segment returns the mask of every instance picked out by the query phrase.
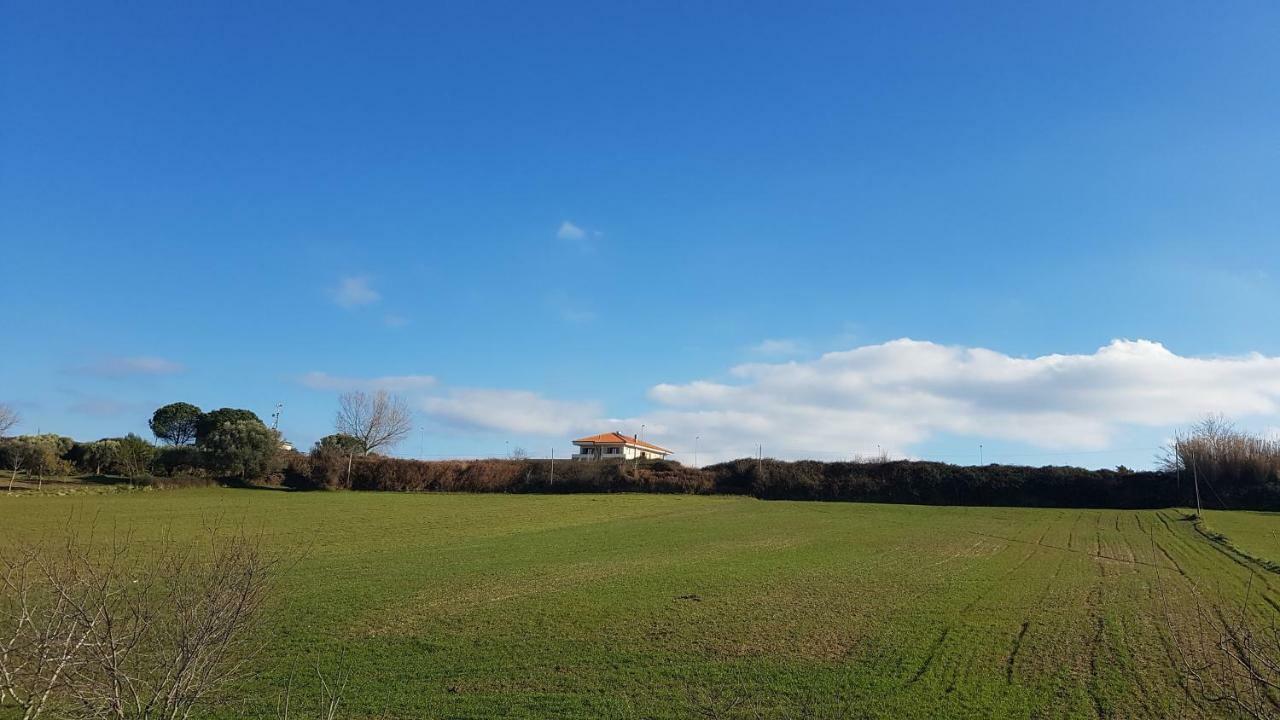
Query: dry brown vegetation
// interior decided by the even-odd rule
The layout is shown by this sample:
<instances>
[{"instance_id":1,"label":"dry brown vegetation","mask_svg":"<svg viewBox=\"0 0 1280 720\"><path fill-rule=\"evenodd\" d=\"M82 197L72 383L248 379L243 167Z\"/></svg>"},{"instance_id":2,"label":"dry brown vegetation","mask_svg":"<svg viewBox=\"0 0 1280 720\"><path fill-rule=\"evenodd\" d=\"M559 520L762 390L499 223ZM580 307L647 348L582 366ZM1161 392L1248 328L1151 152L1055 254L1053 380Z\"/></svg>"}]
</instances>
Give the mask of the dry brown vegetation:
<instances>
[{"instance_id":1,"label":"dry brown vegetation","mask_svg":"<svg viewBox=\"0 0 1280 720\"><path fill-rule=\"evenodd\" d=\"M246 673L257 649L253 635L277 562L264 552L257 538L213 529L199 545L164 542L144 546L125 536L104 544L73 535L55 543L8 547L0 556L0 699L19 707L23 720L47 717L153 720L187 718L199 706L217 703L219 693Z\"/></svg>"}]
</instances>

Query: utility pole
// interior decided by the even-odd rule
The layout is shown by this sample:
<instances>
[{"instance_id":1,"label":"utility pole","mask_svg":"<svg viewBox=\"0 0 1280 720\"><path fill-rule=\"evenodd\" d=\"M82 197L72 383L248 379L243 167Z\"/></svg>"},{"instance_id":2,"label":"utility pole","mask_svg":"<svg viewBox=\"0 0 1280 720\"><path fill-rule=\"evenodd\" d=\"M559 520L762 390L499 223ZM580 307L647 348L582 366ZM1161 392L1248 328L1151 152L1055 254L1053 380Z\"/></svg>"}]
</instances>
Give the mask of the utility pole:
<instances>
[{"instance_id":1,"label":"utility pole","mask_svg":"<svg viewBox=\"0 0 1280 720\"><path fill-rule=\"evenodd\" d=\"M640 431L634 438L636 442L634 470L638 474L638 465L641 453L639 443L641 435L642 436L645 426L643 423L640 427Z\"/></svg>"},{"instance_id":2,"label":"utility pole","mask_svg":"<svg viewBox=\"0 0 1280 720\"><path fill-rule=\"evenodd\" d=\"M698 458L698 447L700 436L695 435L694 451L695 469L699 469Z\"/></svg>"},{"instance_id":3,"label":"utility pole","mask_svg":"<svg viewBox=\"0 0 1280 720\"><path fill-rule=\"evenodd\" d=\"M979 466L983 465L983 451L984 449L982 444L979 444Z\"/></svg>"},{"instance_id":4,"label":"utility pole","mask_svg":"<svg viewBox=\"0 0 1280 720\"><path fill-rule=\"evenodd\" d=\"M272 415L273 421L272 430L278 430L278 423L284 404L281 402L275 406L275 409Z\"/></svg>"},{"instance_id":5,"label":"utility pole","mask_svg":"<svg viewBox=\"0 0 1280 720\"><path fill-rule=\"evenodd\" d=\"M426 460L425 453L425 426L420 426L420 451L419 455L422 460Z\"/></svg>"},{"instance_id":6,"label":"utility pole","mask_svg":"<svg viewBox=\"0 0 1280 720\"><path fill-rule=\"evenodd\" d=\"M762 444L758 445L757 456L757 463L758 473L763 477L762 462L763 453L762 448Z\"/></svg>"},{"instance_id":7,"label":"utility pole","mask_svg":"<svg viewBox=\"0 0 1280 720\"><path fill-rule=\"evenodd\" d=\"M1200 494L1198 486L1198 466L1193 456L1192 462L1193 466L1193 480L1195 489L1196 505L1197 511L1196 516L1198 519L1202 517L1202 512Z\"/></svg>"}]
</instances>

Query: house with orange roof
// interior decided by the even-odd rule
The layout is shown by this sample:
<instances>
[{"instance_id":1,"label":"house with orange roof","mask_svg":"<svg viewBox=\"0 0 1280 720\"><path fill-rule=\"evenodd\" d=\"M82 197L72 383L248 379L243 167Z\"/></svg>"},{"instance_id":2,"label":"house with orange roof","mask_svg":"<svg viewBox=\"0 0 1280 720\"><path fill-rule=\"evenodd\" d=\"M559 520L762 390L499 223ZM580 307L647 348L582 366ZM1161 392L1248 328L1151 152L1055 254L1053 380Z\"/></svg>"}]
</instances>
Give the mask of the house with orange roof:
<instances>
[{"instance_id":1,"label":"house with orange roof","mask_svg":"<svg viewBox=\"0 0 1280 720\"><path fill-rule=\"evenodd\" d=\"M579 448L579 452L571 457L576 460L628 459L665 459L672 451L648 442L639 440L637 436L628 436L618 432L610 432L573 440L573 444Z\"/></svg>"}]
</instances>

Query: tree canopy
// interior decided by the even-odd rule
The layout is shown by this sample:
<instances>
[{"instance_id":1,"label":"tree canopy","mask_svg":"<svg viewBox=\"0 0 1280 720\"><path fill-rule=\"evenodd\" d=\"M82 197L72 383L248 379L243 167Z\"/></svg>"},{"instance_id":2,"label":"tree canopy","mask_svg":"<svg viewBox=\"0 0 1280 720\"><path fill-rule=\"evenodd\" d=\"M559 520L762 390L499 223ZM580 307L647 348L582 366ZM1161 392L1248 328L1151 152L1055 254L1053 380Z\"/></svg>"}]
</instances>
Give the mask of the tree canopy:
<instances>
[{"instance_id":1,"label":"tree canopy","mask_svg":"<svg viewBox=\"0 0 1280 720\"><path fill-rule=\"evenodd\" d=\"M204 446L209 435L224 423L244 421L257 424L266 429L265 425L257 415L251 411L243 409L227 408L222 408L202 414L196 426L196 443Z\"/></svg>"},{"instance_id":2,"label":"tree canopy","mask_svg":"<svg viewBox=\"0 0 1280 720\"><path fill-rule=\"evenodd\" d=\"M279 445L279 435L255 418L251 420L224 421L204 438L203 446L210 468L222 474L238 476L242 478L260 477L271 473Z\"/></svg>"},{"instance_id":3,"label":"tree canopy","mask_svg":"<svg viewBox=\"0 0 1280 720\"><path fill-rule=\"evenodd\" d=\"M175 402L156 409L149 423L150 428L157 439L172 445L187 445L197 438L197 427L204 413L199 407L185 402Z\"/></svg>"},{"instance_id":4,"label":"tree canopy","mask_svg":"<svg viewBox=\"0 0 1280 720\"><path fill-rule=\"evenodd\" d=\"M365 454L364 442L360 438L343 433L335 433L324 437L315 443L315 449L320 451L327 450L336 450L344 454Z\"/></svg>"}]
</instances>

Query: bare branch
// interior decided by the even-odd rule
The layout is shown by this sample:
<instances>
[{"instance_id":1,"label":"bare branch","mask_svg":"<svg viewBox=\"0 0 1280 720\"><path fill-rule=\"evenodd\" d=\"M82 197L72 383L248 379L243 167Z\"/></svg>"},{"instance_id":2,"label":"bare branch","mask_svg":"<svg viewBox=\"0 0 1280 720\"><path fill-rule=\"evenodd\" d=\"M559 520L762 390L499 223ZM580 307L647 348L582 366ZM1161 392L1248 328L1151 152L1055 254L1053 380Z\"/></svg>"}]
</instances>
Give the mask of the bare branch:
<instances>
[{"instance_id":1,"label":"bare branch","mask_svg":"<svg viewBox=\"0 0 1280 720\"><path fill-rule=\"evenodd\" d=\"M17 411L7 404L0 403L0 437L4 436L15 426L22 420Z\"/></svg>"},{"instance_id":2,"label":"bare branch","mask_svg":"<svg viewBox=\"0 0 1280 720\"><path fill-rule=\"evenodd\" d=\"M389 449L399 443L411 432L413 422L412 413L402 399L380 390L371 396L361 391L345 392L339 399L339 408L335 421L335 428L340 433L357 438L361 441L365 455L378 449Z\"/></svg>"}]
</instances>

